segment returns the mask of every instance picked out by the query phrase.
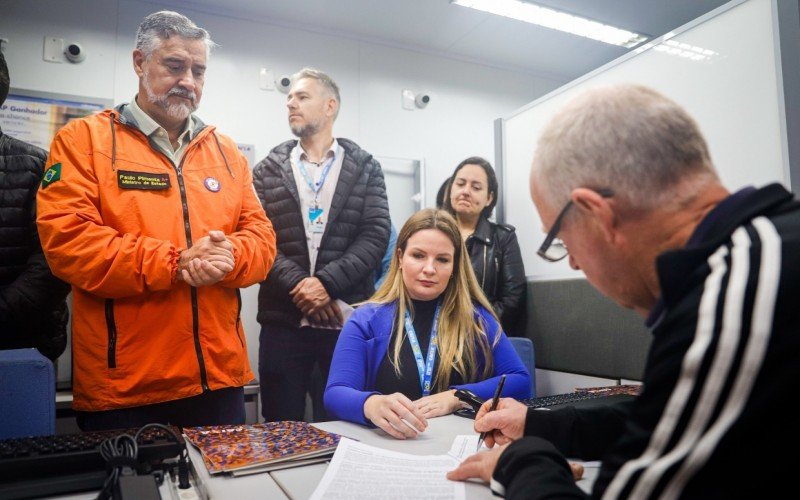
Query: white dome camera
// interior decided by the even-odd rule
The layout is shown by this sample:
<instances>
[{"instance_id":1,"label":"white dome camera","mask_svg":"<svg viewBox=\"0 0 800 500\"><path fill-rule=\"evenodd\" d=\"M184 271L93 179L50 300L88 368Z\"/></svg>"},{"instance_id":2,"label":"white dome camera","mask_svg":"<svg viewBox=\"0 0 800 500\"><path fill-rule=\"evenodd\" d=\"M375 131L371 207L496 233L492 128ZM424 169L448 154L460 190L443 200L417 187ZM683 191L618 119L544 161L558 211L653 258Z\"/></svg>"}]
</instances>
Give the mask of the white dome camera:
<instances>
[{"instance_id":1,"label":"white dome camera","mask_svg":"<svg viewBox=\"0 0 800 500\"><path fill-rule=\"evenodd\" d=\"M85 51L79 43L74 42L67 45L64 51L64 54L67 59L68 60L73 63L78 63L83 61L86 56Z\"/></svg>"},{"instance_id":2,"label":"white dome camera","mask_svg":"<svg viewBox=\"0 0 800 500\"><path fill-rule=\"evenodd\" d=\"M284 93L288 93L292 83L291 77L287 75L282 75L277 78L275 82L276 87L280 92Z\"/></svg>"},{"instance_id":3,"label":"white dome camera","mask_svg":"<svg viewBox=\"0 0 800 500\"><path fill-rule=\"evenodd\" d=\"M431 101L431 96L427 93L423 92L415 95L415 104L418 108L422 109L426 107Z\"/></svg>"}]
</instances>

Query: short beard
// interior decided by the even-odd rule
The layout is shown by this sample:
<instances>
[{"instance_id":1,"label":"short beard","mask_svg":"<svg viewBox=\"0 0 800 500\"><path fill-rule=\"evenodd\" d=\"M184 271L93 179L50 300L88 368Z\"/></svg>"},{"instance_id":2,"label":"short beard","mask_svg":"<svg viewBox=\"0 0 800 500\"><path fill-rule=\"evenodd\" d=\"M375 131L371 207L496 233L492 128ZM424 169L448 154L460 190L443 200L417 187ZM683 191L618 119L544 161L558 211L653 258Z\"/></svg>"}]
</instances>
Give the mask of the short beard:
<instances>
[{"instance_id":1,"label":"short beard","mask_svg":"<svg viewBox=\"0 0 800 500\"><path fill-rule=\"evenodd\" d=\"M290 125L290 129L295 136L302 139L310 137L317 133L322 127L322 122L312 122L304 125L295 125L297 126Z\"/></svg>"},{"instance_id":2,"label":"short beard","mask_svg":"<svg viewBox=\"0 0 800 500\"><path fill-rule=\"evenodd\" d=\"M148 80L148 73L144 72L142 83L146 93L147 100L151 103L155 104L165 111L169 117L181 120L185 120L193 112L197 109L196 98L195 93L176 86L171 89L165 94L156 94L153 90ZM176 95L189 98L190 102L169 103L168 97L172 95Z\"/></svg>"}]
</instances>

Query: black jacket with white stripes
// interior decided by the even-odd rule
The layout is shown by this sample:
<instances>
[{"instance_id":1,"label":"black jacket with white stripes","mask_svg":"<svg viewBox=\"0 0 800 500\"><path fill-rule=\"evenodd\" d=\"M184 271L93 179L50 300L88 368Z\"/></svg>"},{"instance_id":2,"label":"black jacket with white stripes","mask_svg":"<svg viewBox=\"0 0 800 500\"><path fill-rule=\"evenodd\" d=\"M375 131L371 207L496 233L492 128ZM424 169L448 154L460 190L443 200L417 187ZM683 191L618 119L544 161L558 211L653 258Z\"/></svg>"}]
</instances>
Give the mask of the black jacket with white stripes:
<instances>
[{"instance_id":1,"label":"black jacket with white stripes","mask_svg":"<svg viewBox=\"0 0 800 500\"><path fill-rule=\"evenodd\" d=\"M598 498L759 498L768 491L793 491L794 461L778 459L779 450L797 451L800 440L791 401L800 393L800 240L800 204L781 185L774 184L758 190L747 188L727 198L705 217L684 249L663 254L656 261L663 296L652 314L654 337L646 364L643 391L636 401L606 407L527 412L526 437L508 446L493 474L492 489L508 498L582 498L586 496L574 483L564 456L603 462L591 496Z\"/></svg>"}]
</instances>

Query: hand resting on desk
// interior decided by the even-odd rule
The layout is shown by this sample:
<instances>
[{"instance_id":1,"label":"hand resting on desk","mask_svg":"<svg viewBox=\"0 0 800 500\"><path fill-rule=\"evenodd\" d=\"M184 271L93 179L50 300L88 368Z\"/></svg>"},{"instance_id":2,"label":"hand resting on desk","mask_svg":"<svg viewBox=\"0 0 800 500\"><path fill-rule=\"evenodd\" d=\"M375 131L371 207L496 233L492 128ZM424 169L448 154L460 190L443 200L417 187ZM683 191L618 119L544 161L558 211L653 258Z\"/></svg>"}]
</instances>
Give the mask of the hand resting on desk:
<instances>
[{"instance_id":1,"label":"hand resting on desk","mask_svg":"<svg viewBox=\"0 0 800 500\"><path fill-rule=\"evenodd\" d=\"M416 407L426 419L450 414L462 407L461 401L454 396L455 390L449 390L427 396L425 396L413 402Z\"/></svg>"},{"instance_id":2,"label":"hand resting on desk","mask_svg":"<svg viewBox=\"0 0 800 500\"><path fill-rule=\"evenodd\" d=\"M400 393L394 393L389 395L372 395L365 401L363 409L365 417L375 425L397 439L415 438L419 432L423 432L427 427L426 418L410 399Z\"/></svg>"}]
</instances>

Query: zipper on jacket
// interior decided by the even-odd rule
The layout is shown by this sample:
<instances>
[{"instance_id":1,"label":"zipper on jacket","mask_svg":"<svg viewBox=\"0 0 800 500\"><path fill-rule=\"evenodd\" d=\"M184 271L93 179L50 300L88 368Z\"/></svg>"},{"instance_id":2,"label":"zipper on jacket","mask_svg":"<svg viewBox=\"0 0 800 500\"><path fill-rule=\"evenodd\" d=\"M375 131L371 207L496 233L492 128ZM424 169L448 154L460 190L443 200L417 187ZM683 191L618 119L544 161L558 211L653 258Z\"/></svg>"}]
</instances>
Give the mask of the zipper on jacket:
<instances>
[{"instance_id":1,"label":"zipper on jacket","mask_svg":"<svg viewBox=\"0 0 800 500\"><path fill-rule=\"evenodd\" d=\"M187 248L191 248L192 244L191 230L190 226L188 206L184 181L182 173L182 167L187 154L192 145L191 141L182 156L180 163L176 166L173 160L157 148L152 148L155 153L160 154L166 158L176 171L181 199L184 227L187 244ZM193 336L196 354L198 360L201 386L204 392L209 390L206 369L199 336L199 310L197 294L197 288L191 286L192 317L193 325ZM130 125L126 125L140 133L149 141L144 133L136 127ZM115 149L112 155L112 164L115 156ZM108 317L108 304L106 311Z\"/></svg>"},{"instance_id":2,"label":"zipper on jacket","mask_svg":"<svg viewBox=\"0 0 800 500\"><path fill-rule=\"evenodd\" d=\"M481 289L484 290L485 281L487 268L487 260L488 246L484 244L483 259L483 270L481 280Z\"/></svg>"},{"instance_id":3,"label":"zipper on jacket","mask_svg":"<svg viewBox=\"0 0 800 500\"><path fill-rule=\"evenodd\" d=\"M240 341L240 343L244 348L244 342L239 332L239 328L241 321L242 300L241 295L240 289L237 288L236 291L237 302L238 306L237 311L237 316L235 325L236 329L236 334Z\"/></svg>"},{"instance_id":4,"label":"zipper on jacket","mask_svg":"<svg viewBox=\"0 0 800 500\"><path fill-rule=\"evenodd\" d=\"M192 325L194 344L199 366L201 386L204 392L209 390L207 374L199 336L199 308L196 287L191 287L192 317L193 325ZM185 235L187 243L187 248L192 248L192 241L188 205L184 180L182 173L182 166L188 150L184 154L179 165L175 167L180 192L184 224Z\"/></svg>"},{"instance_id":5,"label":"zipper on jacket","mask_svg":"<svg viewBox=\"0 0 800 500\"><path fill-rule=\"evenodd\" d=\"M497 294L499 281L500 271L499 258L495 256L494 259L494 266L495 272L494 277L495 275L494 291L495 295Z\"/></svg>"},{"instance_id":6,"label":"zipper on jacket","mask_svg":"<svg viewBox=\"0 0 800 500\"><path fill-rule=\"evenodd\" d=\"M105 313L108 335L108 350L107 355L109 368L116 368L116 358L115 354L117 335L114 316L113 299L105 299Z\"/></svg>"}]
</instances>

